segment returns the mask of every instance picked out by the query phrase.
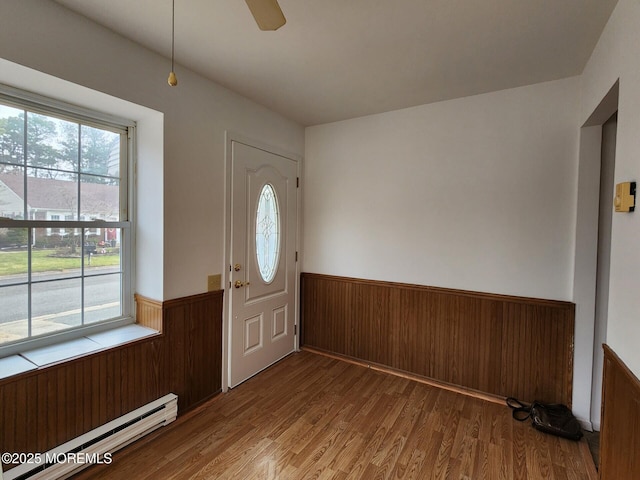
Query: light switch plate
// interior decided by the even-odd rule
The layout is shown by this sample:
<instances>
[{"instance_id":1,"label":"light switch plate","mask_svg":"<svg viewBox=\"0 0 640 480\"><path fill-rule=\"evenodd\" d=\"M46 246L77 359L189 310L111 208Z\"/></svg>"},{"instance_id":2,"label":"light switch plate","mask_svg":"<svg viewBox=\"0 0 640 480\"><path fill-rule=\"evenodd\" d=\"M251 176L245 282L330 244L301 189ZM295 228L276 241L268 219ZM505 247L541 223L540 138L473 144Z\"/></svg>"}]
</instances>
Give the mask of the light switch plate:
<instances>
[{"instance_id":1,"label":"light switch plate","mask_svg":"<svg viewBox=\"0 0 640 480\"><path fill-rule=\"evenodd\" d=\"M633 212L635 208L636 182L624 182L616 185L616 192L614 201L615 211L618 212Z\"/></svg>"},{"instance_id":2,"label":"light switch plate","mask_svg":"<svg viewBox=\"0 0 640 480\"><path fill-rule=\"evenodd\" d=\"M209 275L208 277L207 284L207 291L211 292L212 291L216 291L221 289L221 274L217 274L213 275Z\"/></svg>"}]
</instances>

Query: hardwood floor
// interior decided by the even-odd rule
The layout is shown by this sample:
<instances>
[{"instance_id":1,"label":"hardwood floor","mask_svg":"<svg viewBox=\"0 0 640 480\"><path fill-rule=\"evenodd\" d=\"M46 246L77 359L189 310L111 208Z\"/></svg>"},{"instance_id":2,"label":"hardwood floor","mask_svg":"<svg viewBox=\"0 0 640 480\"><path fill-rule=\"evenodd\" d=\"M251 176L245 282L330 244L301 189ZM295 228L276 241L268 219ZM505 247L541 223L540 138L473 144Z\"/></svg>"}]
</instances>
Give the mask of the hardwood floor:
<instances>
[{"instance_id":1,"label":"hardwood floor","mask_svg":"<svg viewBox=\"0 0 640 480\"><path fill-rule=\"evenodd\" d=\"M309 352L304 351L293 355L165 428L115 454L111 466L95 466L75 476L75 480L111 478L128 479L368 479L590 479L595 473L584 444L542 434L526 423L514 422L507 407Z\"/></svg>"}]
</instances>

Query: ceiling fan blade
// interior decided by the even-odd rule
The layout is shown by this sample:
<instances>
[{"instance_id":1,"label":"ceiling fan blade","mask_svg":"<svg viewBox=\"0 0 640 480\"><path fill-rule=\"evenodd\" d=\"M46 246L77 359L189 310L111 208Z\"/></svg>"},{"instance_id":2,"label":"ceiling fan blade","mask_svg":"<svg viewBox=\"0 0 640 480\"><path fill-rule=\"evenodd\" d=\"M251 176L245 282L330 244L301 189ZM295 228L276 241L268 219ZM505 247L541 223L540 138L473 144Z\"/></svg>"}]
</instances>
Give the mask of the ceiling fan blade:
<instances>
[{"instance_id":1,"label":"ceiling fan blade","mask_svg":"<svg viewBox=\"0 0 640 480\"><path fill-rule=\"evenodd\" d=\"M261 30L276 30L285 24L286 20L280 7L278 4L277 0L245 0L256 22Z\"/></svg>"}]
</instances>

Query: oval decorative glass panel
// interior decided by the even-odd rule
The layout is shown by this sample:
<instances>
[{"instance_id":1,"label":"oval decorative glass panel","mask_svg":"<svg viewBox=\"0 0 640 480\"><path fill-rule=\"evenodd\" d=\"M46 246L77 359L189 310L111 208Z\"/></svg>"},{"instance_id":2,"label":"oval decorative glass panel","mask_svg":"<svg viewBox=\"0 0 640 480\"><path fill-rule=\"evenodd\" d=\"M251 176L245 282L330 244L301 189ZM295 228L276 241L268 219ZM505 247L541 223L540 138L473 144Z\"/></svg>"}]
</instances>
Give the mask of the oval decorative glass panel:
<instances>
[{"instance_id":1,"label":"oval decorative glass panel","mask_svg":"<svg viewBox=\"0 0 640 480\"><path fill-rule=\"evenodd\" d=\"M280 233L279 212L278 203L275 191L270 184L265 184L260 193L257 205L256 220L256 234L255 243L258 268L261 276L264 282L268 283L272 281L276 274L279 257L280 247Z\"/></svg>"}]
</instances>

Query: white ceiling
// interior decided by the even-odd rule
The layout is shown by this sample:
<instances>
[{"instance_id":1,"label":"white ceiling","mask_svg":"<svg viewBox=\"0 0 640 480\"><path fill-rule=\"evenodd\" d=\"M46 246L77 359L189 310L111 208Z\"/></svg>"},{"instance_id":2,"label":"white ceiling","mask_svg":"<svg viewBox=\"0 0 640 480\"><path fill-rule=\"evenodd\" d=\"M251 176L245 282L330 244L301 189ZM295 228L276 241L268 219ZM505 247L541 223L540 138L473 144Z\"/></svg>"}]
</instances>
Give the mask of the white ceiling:
<instances>
[{"instance_id":1,"label":"white ceiling","mask_svg":"<svg viewBox=\"0 0 640 480\"><path fill-rule=\"evenodd\" d=\"M275 33L258 30L244 0L176 0L176 74L183 65L304 125L312 125L571 76L581 73L617 0L278 0L288 23ZM171 0L54 0L59 3L167 57L171 51ZM188 88L188 84L181 83L177 88Z\"/></svg>"}]
</instances>

